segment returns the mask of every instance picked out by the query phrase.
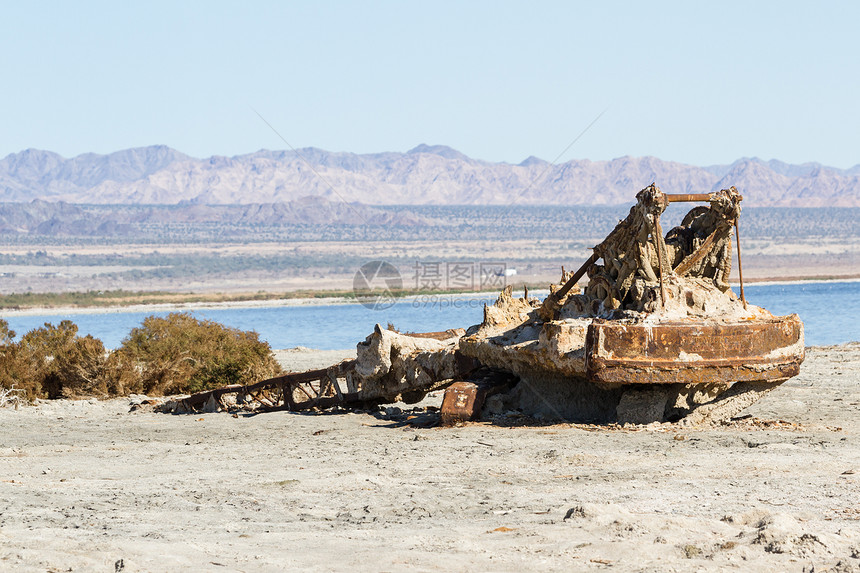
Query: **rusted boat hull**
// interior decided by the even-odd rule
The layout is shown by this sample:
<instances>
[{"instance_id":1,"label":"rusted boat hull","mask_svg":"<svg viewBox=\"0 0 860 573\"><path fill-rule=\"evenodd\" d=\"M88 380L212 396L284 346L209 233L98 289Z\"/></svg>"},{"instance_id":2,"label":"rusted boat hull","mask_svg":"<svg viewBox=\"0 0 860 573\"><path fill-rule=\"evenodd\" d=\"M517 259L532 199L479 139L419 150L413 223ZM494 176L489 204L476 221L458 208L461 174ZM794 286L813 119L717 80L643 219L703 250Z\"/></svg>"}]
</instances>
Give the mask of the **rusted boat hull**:
<instances>
[{"instance_id":1,"label":"rusted boat hull","mask_svg":"<svg viewBox=\"0 0 860 573\"><path fill-rule=\"evenodd\" d=\"M596 321L589 326L586 338L585 360L588 380L601 384L702 384L784 380L797 375L804 357L803 325L796 313L787 316L743 322L710 324L675 322L630 325L606 321Z\"/></svg>"}]
</instances>

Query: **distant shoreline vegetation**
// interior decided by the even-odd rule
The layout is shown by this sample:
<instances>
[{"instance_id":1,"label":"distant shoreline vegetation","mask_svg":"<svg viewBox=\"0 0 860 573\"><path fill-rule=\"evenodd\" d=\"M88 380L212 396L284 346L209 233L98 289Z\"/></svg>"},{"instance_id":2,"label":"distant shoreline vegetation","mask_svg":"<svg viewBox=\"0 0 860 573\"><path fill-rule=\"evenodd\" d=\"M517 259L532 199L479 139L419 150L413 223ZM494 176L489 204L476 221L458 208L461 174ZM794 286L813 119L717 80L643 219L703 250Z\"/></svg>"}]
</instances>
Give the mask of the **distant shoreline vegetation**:
<instances>
[{"instance_id":1,"label":"distant shoreline vegetation","mask_svg":"<svg viewBox=\"0 0 860 573\"><path fill-rule=\"evenodd\" d=\"M471 294L489 291L485 289L394 289L386 291L378 290L363 291L357 294L353 289L312 290L303 289L292 291L241 293L179 293L159 291L139 291L135 292L122 290L49 293L16 293L0 295L0 310L19 310L39 308L49 309L66 307L77 308L105 308L144 305L208 303L234 303L260 301L311 299L339 299L356 300L358 296L362 297L383 295L401 298L413 296L451 294ZM547 285L525 285L532 289L547 288Z\"/></svg>"},{"instance_id":2,"label":"distant shoreline vegetation","mask_svg":"<svg viewBox=\"0 0 860 573\"><path fill-rule=\"evenodd\" d=\"M120 290L75 292L15 293L0 295L0 312L39 309L51 310L61 308L87 309L116 308L135 306L236 303L289 300L338 299L350 302L356 301L359 297L388 296L399 299L418 296L463 294L463 295L493 292L500 289L403 289L363 291L358 293L351 289L275 291L265 291L238 293L182 293L159 291L132 291ZM745 284L838 281L852 281L860 279L860 275L816 275L806 276L767 278L757 278L745 280ZM526 286L532 293L549 289L549 284L513 283L514 289L521 290Z\"/></svg>"}]
</instances>

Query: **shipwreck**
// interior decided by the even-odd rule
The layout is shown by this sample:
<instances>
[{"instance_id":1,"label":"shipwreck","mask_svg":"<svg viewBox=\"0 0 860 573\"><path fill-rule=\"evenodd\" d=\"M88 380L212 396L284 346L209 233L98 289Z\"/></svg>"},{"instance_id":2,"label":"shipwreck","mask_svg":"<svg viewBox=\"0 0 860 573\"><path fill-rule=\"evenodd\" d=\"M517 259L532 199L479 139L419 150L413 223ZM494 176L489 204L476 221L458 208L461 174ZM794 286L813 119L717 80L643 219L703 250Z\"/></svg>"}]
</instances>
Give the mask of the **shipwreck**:
<instances>
[{"instance_id":1,"label":"shipwreck","mask_svg":"<svg viewBox=\"0 0 860 573\"><path fill-rule=\"evenodd\" d=\"M598 423L627 423L678 422L692 425L731 418L797 373L804 358L803 324L797 315L777 316L746 301L743 289L738 226L742 197L734 187L709 194L666 194L653 184L640 191L628 214L575 272L565 272L542 301L527 292L516 298L511 287L504 288L493 305L485 306L482 322L469 328L422 334L403 334L377 326L357 347L357 358L322 369L288 374L248 386L236 385L200 393L164 404L163 410L177 412L247 407L294 410L367 407L396 402L417 403L430 391L446 388L440 414L443 423L492 418L512 413L540 419ZM679 202L699 202L664 236L660 220L668 205ZM740 286L739 297L731 290L728 281L733 261L733 235L736 243Z\"/></svg>"}]
</instances>

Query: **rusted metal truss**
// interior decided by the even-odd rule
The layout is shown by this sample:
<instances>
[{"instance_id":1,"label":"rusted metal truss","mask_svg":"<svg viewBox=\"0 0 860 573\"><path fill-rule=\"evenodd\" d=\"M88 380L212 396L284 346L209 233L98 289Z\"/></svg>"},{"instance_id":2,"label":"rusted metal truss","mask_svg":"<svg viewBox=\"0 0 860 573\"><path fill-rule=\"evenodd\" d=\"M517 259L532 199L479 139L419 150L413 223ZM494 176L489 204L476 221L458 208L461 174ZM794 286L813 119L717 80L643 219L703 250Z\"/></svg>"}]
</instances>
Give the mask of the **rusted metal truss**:
<instances>
[{"instance_id":1,"label":"rusted metal truss","mask_svg":"<svg viewBox=\"0 0 860 573\"><path fill-rule=\"evenodd\" d=\"M558 312L565 297L588 272L591 287L598 285L606 292L606 303L616 308L622 304L638 274L659 283L662 305L666 302L665 278L669 274L684 276L692 273L710 278L723 290L728 290L727 278L731 268L731 241L729 236L733 227L739 243L738 219L743 198L734 187L709 194L665 194L653 183L637 195L637 204L632 207L628 216L595 248L593 253L565 283L546 298L539 313L543 320L558 319ZM673 230L664 239L659 218L669 204L681 202L709 202L710 206L693 209L684 219L681 226ZM746 307L741 273L741 299ZM738 243L738 265L741 270L740 248ZM713 268L712 260L719 260L719 268ZM596 264L602 257L606 264L601 267ZM652 264L651 258L656 258L656 265Z\"/></svg>"},{"instance_id":2,"label":"rusted metal truss","mask_svg":"<svg viewBox=\"0 0 860 573\"><path fill-rule=\"evenodd\" d=\"M338 406L349 407L357 407L367 404L357 392L348 393L343 390L346 374L355 368L355 360L348 360L326 368L286 374L249 385L232 385L193 394L187 397L165 403L162 410L174 413L184 413L235 409L300 411L314 409L325 409Z\"/></svg>"},{"instance_id":3,"label":"rusted metal truss","mask_svg":"<svg viewBox=\"0 0 860 573\"><path fill-rule=\"evenodd\" d=\"M456 352L456 342L464 332L461 328L438 332L400 334L377 327L362 345L366 350L359 359L347 360L325 368L285 374L249 385L232 385L201 392L165 403L160 409L165 412L182 413L223 410L278 410L297 411L338 407L361 408L403 400L419 399L432 389L443 388L456 379L467 375L478 367L477 362ZM392 361L392 354L398 357Z\"/></svg>"}]
</instances>

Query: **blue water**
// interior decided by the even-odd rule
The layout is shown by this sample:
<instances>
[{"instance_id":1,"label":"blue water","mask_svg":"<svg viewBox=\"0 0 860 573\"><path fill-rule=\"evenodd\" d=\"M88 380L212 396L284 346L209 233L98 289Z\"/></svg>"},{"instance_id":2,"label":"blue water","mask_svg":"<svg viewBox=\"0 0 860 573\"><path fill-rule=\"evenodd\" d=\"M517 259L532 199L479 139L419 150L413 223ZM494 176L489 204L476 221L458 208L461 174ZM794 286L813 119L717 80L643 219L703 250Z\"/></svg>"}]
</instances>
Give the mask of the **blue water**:
<instances>
[{"instance_id":1,"label":"blue water","mask_svg":"<svg viewBox=\"0 0 860 573\"><path fill-rule=\"evenodd\" d=\"M776 315L797 313L804 323L806 345L814 346L837 344L854 341L860 341L860 282L837 282L825 281L820 282L781 284L745 285L745 295L749 302L764 308Z\"/></svg>"},{"instance_id":2,"label":"blue water","mask_svg":"<svg viewBox=\"0 0 860 573\"><path fill-rule=\"evenodd\" d=\"M492 303L493 297L436 296L413 300L403 300L386 309L375 310L356 304L203 309L190 311L195 317L212 320L244 330L254 330L274 348L288 348L299 346L321 349L349 349L369 334L376 323L386 325L390 322L401 331L426 332L473 325L481 321L483 302ZM806 345L828 345L860 340L860 282L821 282L790 284L751 285L745 287L747 300L778 315L796 312L805 323ZM165 316L171 311L146 312L48 314L36 316L2 316L19 335L50 322L55 324L67 318L78 325L80 334L90 334L102 340L107 348L116 348L131 329L139 325L147 315Z\"/></svg>"},{"instance_id":3,"label":"blue water","mask_svg":"<svg viewBox=\"0 0 860 573\"><path fill-rule=\"evenodd\" d=\"M482 320L484 302L491 304L496 298L441 295L412 300L401 300L389 308L374 310L358 304L346 304L205 309L189 311L194 317L211 320L236 328L255 331L275 349L301 346L319 349L341 349L350 348L370 334L377 323L385 327L389 322L402 332L430 332L469 326ZM78 325L80 335L90 334L102 340L107 348L117 348L133 327L138 327L146 316L165 316L172 311L146 311L142 312L130 312L50 314L36 316L18 315L6 316L0 315L19 336L48 322L55 324L66 318Z\"/></svg>"}]
</instances>

